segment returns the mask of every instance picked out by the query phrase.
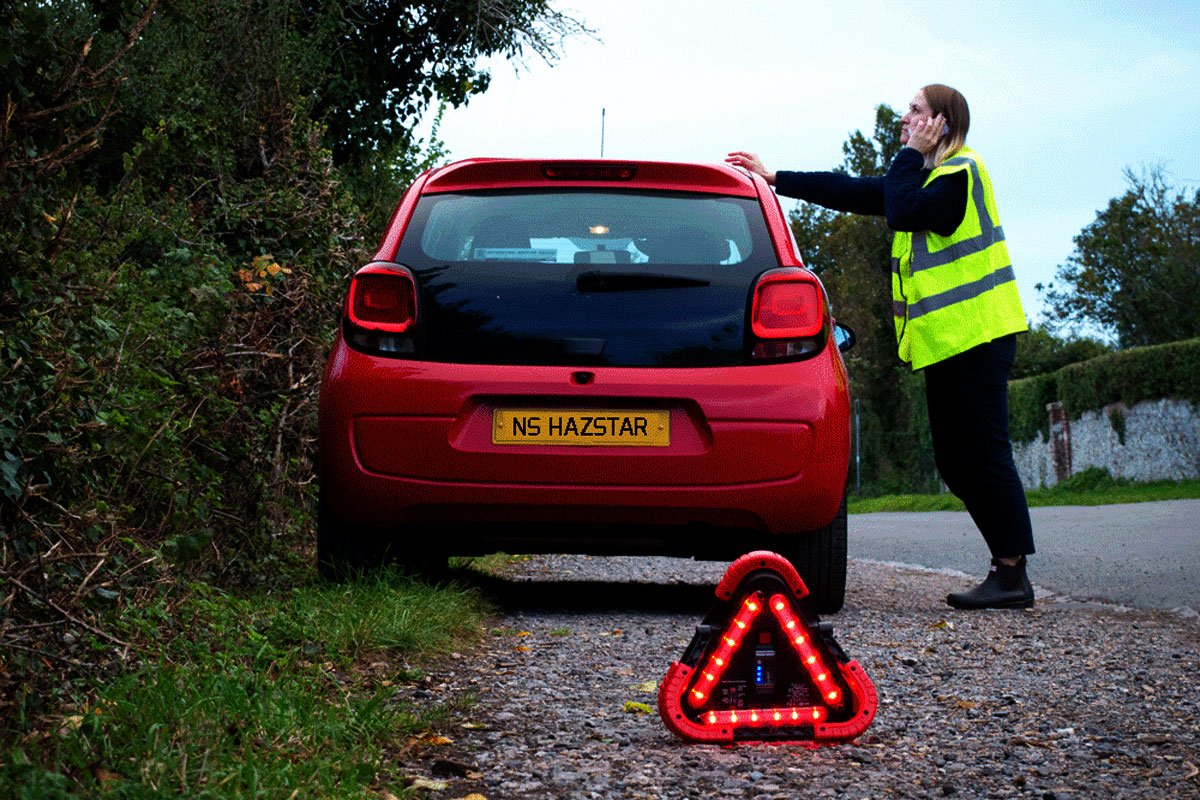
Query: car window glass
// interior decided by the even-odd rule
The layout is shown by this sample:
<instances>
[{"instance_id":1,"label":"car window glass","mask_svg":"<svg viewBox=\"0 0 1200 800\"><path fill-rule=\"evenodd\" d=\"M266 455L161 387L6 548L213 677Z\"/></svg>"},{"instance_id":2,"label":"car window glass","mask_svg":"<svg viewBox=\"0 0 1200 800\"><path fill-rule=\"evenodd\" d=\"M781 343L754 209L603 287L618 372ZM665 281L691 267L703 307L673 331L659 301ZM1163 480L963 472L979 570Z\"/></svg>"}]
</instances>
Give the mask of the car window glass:
<instances>
[{"instance_id":1,"label":"car window glass","mask_svg":"<svg viewBox=\"0 0 1200 800\"><path fill-rule=\"evenodd\" d=\"M546 192L446 194L424 197L403 246L410 249L418 233L420 253L433 260L609 264L739 264L748 259L763 236L761 212L753 200L696 194L633 192L555 191Z\"/></svg>"}]
</instances>

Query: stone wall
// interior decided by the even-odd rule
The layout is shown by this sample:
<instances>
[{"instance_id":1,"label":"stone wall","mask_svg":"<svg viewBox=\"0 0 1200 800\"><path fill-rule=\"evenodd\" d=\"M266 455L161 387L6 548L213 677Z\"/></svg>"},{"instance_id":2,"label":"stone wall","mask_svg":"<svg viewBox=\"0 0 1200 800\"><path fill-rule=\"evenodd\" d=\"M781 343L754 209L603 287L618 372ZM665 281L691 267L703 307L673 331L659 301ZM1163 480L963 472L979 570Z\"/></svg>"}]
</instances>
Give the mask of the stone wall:
<instances>
[{"instance_id":1,"label":"stone wall","mask_svg":"<svg viewBox=\"0 0 1200 800\"><path fill-rule=\"evenodd\" d=\"M1069 420L1057 413L1053 403L1047 410L1051 423L1051 442L1040 433L1035 441L1014 446L1014 455L1023 483L1027 489L1053 486L1061 479L1092 467L1104 467L1115 477L1138 481L1200 479L1200 408L1186 401L1165 400L1144 401L1130 407L1115 403L1099 411L1085 412L1080 419Z\"/></svg>"}]
</instances>

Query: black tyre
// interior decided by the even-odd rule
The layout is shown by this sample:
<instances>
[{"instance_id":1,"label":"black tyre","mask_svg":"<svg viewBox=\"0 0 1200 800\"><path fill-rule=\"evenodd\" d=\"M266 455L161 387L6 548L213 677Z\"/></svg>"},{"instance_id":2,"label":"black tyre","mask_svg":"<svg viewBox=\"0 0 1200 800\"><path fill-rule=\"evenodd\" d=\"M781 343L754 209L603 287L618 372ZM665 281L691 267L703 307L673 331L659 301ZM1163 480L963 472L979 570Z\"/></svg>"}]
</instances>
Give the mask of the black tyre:
<instances>
[{"instance_id":1,"label":"black tyre","mask_svg":"<svg viewBox=\"0 0 1200 800\"><path fill-rule=\"evenodd\" d=\"M781 554L788 558L797 569L809 590L816 612L820 614L832 614L840 610L844 604L847 573L847 516L846 499L844 494L836 514L829 524L818 530L789 537L787 547Z\"/></svg>"},{"instance_id":2,"label":"black tyre","mask_svg":"<svg viewBox=\"0 0 1200 800\"><path fill-rule=\"evenodd\" d=\"M402 571L427 583L435 585L445 584L451 580L448 555L440 552L430 552L401 557L393 555L391 562L397 565Z\"/></svg>"},{"instance_id":3,"label":"black tyre","mask_svg":"<svg viewBox=\"0 0 1200 800\"><path fill-rule=\"evenodd\" d=\"M326 580L339 581L359 575L370 566L366 543L366 532L361 528L337 518L325 503L325 498L317 496L317 573Z\"/></svg>"},{"instance_id":4,"label":"black tyre","mask_svg":"<svg viewBox=\"0 0 1200 800\"><path fill-rule=\"evenodd\" d=\"M406 552L397 546L389 546L393 538L388 530L352 525L336 517L323 500L319 498L317 520L317 567L319 575L324 579L340 581L360 576L390 564L413 576L431 582L444 581L449 576L447 556L444 552L426 549Z\"/></svg>"}]
</instances>

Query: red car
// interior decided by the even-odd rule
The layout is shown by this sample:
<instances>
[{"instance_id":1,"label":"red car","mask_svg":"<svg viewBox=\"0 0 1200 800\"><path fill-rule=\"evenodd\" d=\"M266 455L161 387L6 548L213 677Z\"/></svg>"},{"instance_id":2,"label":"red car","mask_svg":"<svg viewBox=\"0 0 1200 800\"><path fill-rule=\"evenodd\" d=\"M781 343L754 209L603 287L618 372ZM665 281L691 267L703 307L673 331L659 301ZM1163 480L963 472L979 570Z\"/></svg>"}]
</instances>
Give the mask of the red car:
<instances>
[{"instance_id":1,"label":"red car","mask_svg":"<svg viewBox=\"0 0 1200 800\"><path fill-rule=\"evenodd\" d=\"M775 194L760 178L721 164L477 159L461 161L423 173L401 198L374 259L354 275L320 391L318 565L325 576L369 566L386 556L418 566L445 565L447 555L547 552L678 555L725 560L754 549L772 549L793 561L825 614L842 607L846 570L846 490L850 439L848 382L839 346L853 343L851 331L834 322L822 283L803 264Z\"/></svg>"}]
</instances>

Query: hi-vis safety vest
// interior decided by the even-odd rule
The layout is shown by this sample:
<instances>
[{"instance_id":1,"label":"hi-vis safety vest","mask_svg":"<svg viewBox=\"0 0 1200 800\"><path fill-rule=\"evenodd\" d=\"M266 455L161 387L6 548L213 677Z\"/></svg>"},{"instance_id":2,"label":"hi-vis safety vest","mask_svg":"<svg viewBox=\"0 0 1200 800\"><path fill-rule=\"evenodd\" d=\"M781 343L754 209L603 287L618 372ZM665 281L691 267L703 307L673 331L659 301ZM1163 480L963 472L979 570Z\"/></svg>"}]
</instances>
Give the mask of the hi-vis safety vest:
<instances>
[{"instance_id":1,"label":"hi-vis safety vest","mask_svg":"<svg viewBox=\"0 0 1200 800\"><path fill-rule=\"evenodd\" d=\"M956 171L968 172L968 200L963 222L948 238L929 231L895 233L892 249L892 279L893 309L900 358L917 370L1008 334L1025 331L1028 327L996 208L990 178L978 154L964 146L932 171L925 184Z\"/></svg>"}]
</instances>

